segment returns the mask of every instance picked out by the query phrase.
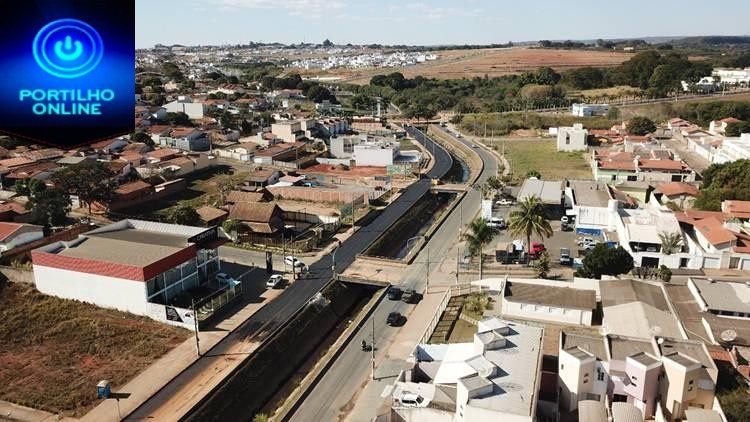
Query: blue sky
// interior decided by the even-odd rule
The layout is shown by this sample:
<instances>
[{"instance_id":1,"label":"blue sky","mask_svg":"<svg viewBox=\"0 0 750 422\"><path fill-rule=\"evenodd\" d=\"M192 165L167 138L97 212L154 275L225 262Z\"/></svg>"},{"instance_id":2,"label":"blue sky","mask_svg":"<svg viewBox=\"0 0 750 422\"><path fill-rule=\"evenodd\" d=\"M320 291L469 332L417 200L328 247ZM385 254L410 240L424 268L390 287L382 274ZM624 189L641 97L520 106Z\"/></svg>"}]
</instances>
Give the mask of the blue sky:
<instances>
[{"instance_id":1,"label":"blue sky","mask_svg":"<svg viewBox=\"0 0 750 422\"><path fill-rule=\"evenodd\" d=\"M692 0L574 0L303 0L136 0L136 44L139 48L150 47L157 43L196 45L246 43L250 41L296 43L304 41L318 43L327 38L336 43L370 43L424 45L447 44L481 44L546 39L583 39L686 35L747 35L750 31L747 18L750 14L750 2L746 0L722 0L716 13L706 12L715 4Z\"/></svg>"}]
</instances>

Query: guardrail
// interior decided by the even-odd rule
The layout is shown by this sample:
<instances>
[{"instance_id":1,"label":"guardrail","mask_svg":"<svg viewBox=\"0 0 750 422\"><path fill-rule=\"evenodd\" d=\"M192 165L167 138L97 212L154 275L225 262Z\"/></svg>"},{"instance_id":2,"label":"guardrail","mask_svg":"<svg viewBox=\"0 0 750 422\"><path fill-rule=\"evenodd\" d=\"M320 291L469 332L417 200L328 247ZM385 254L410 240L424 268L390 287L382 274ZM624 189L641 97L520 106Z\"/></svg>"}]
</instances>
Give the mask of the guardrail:
<instances>
[{"instance_id":1,"label":"guardrail","mask_svg":"<svg viewBox=\"0 0 750 422\"><path fill-rule=\"evenodd\" d=\"M436 311L425 330L420 338L419 344L424 344L429 341L435 328L441 319L443 313L452 297L485 291L488 291L490 287L473 285L469 283L464 283L456 285L450 286L446 291Z\"/></svg>"}]
</instances>

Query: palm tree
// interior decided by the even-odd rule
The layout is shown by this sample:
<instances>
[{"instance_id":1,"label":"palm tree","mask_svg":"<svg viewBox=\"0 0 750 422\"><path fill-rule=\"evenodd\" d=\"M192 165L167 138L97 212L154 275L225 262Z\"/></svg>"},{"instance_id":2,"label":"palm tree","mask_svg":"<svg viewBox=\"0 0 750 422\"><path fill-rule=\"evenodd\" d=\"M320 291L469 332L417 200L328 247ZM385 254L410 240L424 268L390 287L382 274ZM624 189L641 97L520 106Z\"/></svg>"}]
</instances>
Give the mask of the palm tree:
<instances>
[{"instance_id":1,"label":"palm tree","mask_svg":"<svg viewBox=\"0 0 750 422\"><path fill-rule=\"evenodd\" d=\"M672 253L681 252L682 241L682 237L681 233L677 232L660 232L659 236L661 243L661 252L666 255L671 255Z\"/></svg>"},{"instance_id":2,"label":"palm tree","mask_svg":"<svg viewBox=\"0 0 750 422\"><path fill-rule=\"evenodd\" d=\"M532 233L542 238L553 236L553 231L549 222L545 217L544 205L537 196L531 196L518 203L519 209L513 211L509 214L508 221L508 227L510 232L515 236L525 236L527 241L527 252L530 252L530 240Z\"/></svg>"},{"instance_id":3,"label":"palm tree","mask_svg":"<svg viewBox=\"0 0 750 422\"><path fill-rule=\"evenodd\" d=\"M472 258L479 254L480 262L480 279L482 279L483 273L483 256L482 251L484 246L489 243L498 232L496 228L489 226L484 218L479 217L473 220L469 225L470 232L464 233L464 238L468 244L468 252Z\"/></svg>"}]
</instances>

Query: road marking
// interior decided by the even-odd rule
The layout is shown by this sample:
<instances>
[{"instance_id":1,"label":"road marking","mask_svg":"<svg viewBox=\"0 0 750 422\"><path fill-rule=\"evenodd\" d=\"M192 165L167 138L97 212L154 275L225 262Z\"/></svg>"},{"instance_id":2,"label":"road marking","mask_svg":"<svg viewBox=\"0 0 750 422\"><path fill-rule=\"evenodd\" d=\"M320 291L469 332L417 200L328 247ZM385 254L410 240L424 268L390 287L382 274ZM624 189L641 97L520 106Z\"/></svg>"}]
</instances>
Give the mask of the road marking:
<instances>
[{"instance_id":1,"label":"road marking","mask_svg":"<svg viewBox=\"0 0 750 422\"><path fill-rule=\"evenodd\" d=\"M391 393L393 389L393 385L391 384L387 385L386 385L381 394L381 398L386 398L391 395Z\"/></svg>"}]
</instances>

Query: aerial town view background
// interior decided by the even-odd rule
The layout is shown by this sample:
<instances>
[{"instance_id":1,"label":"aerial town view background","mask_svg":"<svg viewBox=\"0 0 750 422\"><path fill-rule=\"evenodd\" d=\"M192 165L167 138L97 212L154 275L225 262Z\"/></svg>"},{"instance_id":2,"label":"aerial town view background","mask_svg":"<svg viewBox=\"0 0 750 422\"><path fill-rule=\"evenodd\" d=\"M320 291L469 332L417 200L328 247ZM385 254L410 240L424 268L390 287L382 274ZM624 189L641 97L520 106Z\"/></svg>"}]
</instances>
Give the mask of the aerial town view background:
<instances>
[{"instance_id":1,"label":"aerial town view background","mask_svg":"<svg viewBox=\"0 0 750 422\"><path fill-rule=\"evenodd\" d=\"M0 420L165 421L639 421L750 422L750 36L745 34L750 5L732 0L720 17L694 12L705 5L686 0L671 5L582 3L500 6L489 1L388 2L225 0L147 2L136 0L134 128L129 133L66 150L0 133Z\"/></svg>"}]
</instances>

